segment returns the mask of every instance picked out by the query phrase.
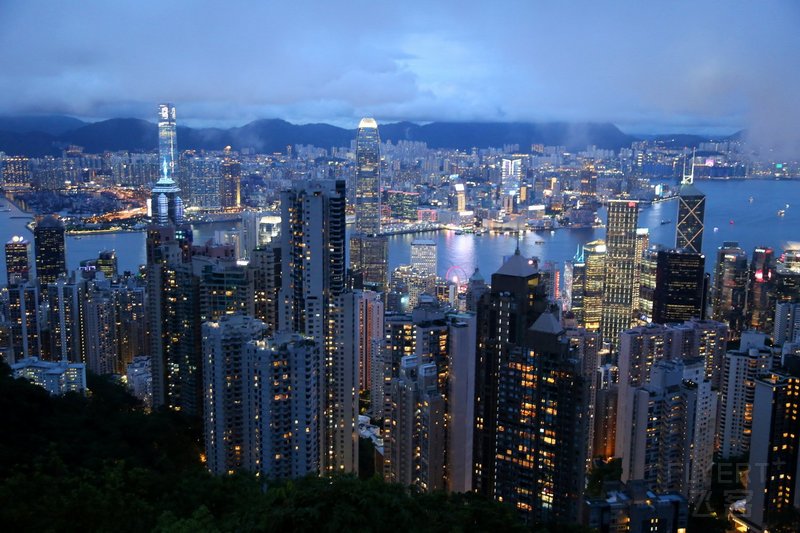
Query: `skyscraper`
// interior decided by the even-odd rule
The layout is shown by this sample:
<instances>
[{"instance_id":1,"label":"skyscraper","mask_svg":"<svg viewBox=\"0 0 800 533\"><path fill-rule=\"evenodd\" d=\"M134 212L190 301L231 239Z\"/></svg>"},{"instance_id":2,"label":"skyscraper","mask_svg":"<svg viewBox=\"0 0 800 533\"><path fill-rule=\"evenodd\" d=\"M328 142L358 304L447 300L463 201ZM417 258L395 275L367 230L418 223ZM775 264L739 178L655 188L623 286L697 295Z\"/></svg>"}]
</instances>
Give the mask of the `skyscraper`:
<instances>
[{"instance_id":1,"label":"skyscraper","mask_svg":"<svg viewBox=\"0 0 800 533\"><path fill-rule=\"evenodd\" d=\"M610 200L607 207L608 215L606 238L607 252L605 267L605 280L603 294L601 329L604 342L608 342L613 346L617 346L619 333L631 326L634 314L634 307L638 305L638 288L635 284L637 276L635 271L640 262L636 257L637 243L638 202L626 200Z\"/></svg>"},{"instance_id":2,"label":"skyscraper","mask_svg":"<svg viewBox=\"0 0 800 533\"><path fill-rule=\"evenodd\" d=\"M377 122L372 118L363 118L358 125L356 140L356 199L355 203L356 221L356 232L365 236L374 236L381 233L381 184L380 167L381 163L380 150L380 140Z\"/></svg>"},{"instance_id":3,"label":"skyscraper","mask_svg":"<svg viewBox=\"0 0 800 533\"><path fill-rule=\"evenodd\" d=\"M388 242L385 236L381 236L381 209L380 140L377 123L373 118L363 118L359 123L356 139L356 163L355 180L356 184L355 213L356 218L355 231L350 240L350 267L353 274L352 285L356 288L364 288L380 292L385 291L388 283Z\"/></svg>"},{"instance_id":4,"label":"skyscraper","mask_svg":"<svg viewBox=\"0 0 800 533\"><path fill-rule=\"evenodd\" d=\"M703 318L704 290L704 271L705 259L702 254L683 250L660 250L657 255L656 285L653 297L653 306L652 321L658 323L666 323L681 322L694 318Z\"/></svg>"},{"instance_id":5,"label":"skyscraper","mask_svg":"<svg viewBox=\"0 0 800 533\"><path fill-rule=\"evenodd\" d=\"M66 274L67 270L66 266L65 229L60 219L53 215L48 215L37 220L34 230L34 239L36 270L37 277L42 286L55 282L59 276Z\"/></svg>"},{"instance_id":6,"label":"skyscraper","mask_svg":"<svg viewBox=\"0 0 800 533\"><path fill-rule=\"evenodd\" d=\"M182 224L183 220L183 202L179 195L180 189L175 181L177 165L176 115L175 108L172 104L159 104L159 113L158 129L159 141L159 177L151 192L151 208L153 221L162 225L169 223Z\"/></svg>"},{"instance_id":7,"label":"skyscraper","mask_svg":"<svg viewBox=\"0 0 800 533\"><path fill-rule=\"evenodd\" d=\"M7 274L7 285L11 286L21 282L29 281L30 277L30 242L22 236L13 236L5 245L5 258Z\"/></svg>"},{"instance_id":8,"label":"skyscraper","mask_svg":"<svg viewBox=\"0 0 800 533\"><path fill-rule=\"evenodd\" d=\"M800 493L800 482L797 477L800 455L798 436L800 429L797 414L800 409L800 376L795 358L789 368L763 375L755 380L753 408L753 428L749 457L748 494L747 511L744 525L751 531L784 530L779 524L788 526L786 518L796 513L797 498ZM796 517L793 526L797 527Z\"/></svg>"},{"instance_id":9,"label":"skyscraper","mask_svg":"<svg viewBox=\"0 0 800 533\"><path fill-rule=\"evenodd\" d=\"M220 166L221 175L220 186L220 202L223 209L230 210L235 210L240 208L241 204L241 163L232 156L231 146L227 146L224 151L224 159Z\"/></svg>"},{"instance_id":10,"label":"skyscraper","mask_svg":"<svg viewBox=\"0 0 800 533\"><path fill-rule=\"evenodd\" d=\"M676 226L676 248L689 250L696 253L702 253L702 242L704 226L705 196L693 183L694 177L694 153L693 155L690 175L685 173L685 168L679 192L678 220Z\"/></svg>"},{"instance_id":11,"label":"skyscraper","mask_svg":"<svg viewBox=\"0 0 800 533\"><path fill-rule=\"evenodd\" d=\"M423 274L437 276L437 246L435 241L427 239L415 239L411 244L411 266Z\"/></svg>"},{"instance_id":12,"label":"skyscraper","mask_svg":"<svg viewBox=\"0 0 800 533\"><path fill-rule=\"evenodd\" d=\"M772 248L766 247L756 247L753 252L749 268L749 275L746 316L746 327L763 332L769 332L772 326L772 312L775 306L771 302L772 287L774 282L774 252Z\"/></svg>"},{"instance_id":13,"label":"skyscraper","mask_svg":"<svg viewBox=\"0 0 800 533\"><path fill-rule=\"evenodd\" d=\"M320 462L323 472L354 471L358 465L348 463L353 454L342 455L342 447L352 442L350 431L355 429L355 422L344 424L340 421L346 416L355 418L357 413L351 411L351 393L358 388L357 371L358 354L349 346L341 346L337 336L343 335L352 319L352 313L358 311L345 300L345 223L346 195L344 180L297 183L281 195L282 230L281 235L282 254L281 289L279 293L279 330L294 332L313 339L316 347L310 350L324 363L322 386L323 404L323 425ZM353 380L350 389L345 385Z\"/></svg>"},{"instance_id":14,"label":"skyscraper","mask_svg":"<svg viewBox=\"0 0 800 533\"><path fill-rule=\"evenodd\" d=\"M177 146L176 123L176 110L174 105L170 103L164 103L158 105L159 171L160 179L165 180L174 181L177 168Z\"/></svg>"},{"instance_id":15,"label":"skyscraper","mask_svg":"<svg viewBox=\"0 0 800 533\"><path fill-rule=\"evenodd\" d=\"M744 327L745 309L747 290L748 267L746 254L743 249L739 247L737 242L726 242L717 250L712 301L712 319L725 322L729 325L732 338L739 338Z\"/></svg>"}]
</instances>

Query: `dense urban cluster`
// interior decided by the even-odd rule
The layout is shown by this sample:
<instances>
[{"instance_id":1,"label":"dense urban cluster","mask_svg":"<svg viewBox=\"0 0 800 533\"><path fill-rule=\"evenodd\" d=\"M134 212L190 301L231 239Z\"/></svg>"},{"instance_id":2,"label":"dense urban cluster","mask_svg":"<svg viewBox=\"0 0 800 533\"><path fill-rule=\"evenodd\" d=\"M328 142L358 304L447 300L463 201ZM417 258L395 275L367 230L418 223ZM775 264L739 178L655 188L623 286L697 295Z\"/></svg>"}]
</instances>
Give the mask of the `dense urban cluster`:
<instances>
[{"instance_id":1,"label":"dense urban cluster","mask_svg":"<svg viewBox=\"0 0 800 533\"><path fill-rule=\"evenodd\" d=\"M707 200L695 178L782 174L782 163L755 164L737 140L703 144L698 151L646 140L617 152L592 147L571 155L564 147L506 146L501 149L434 150L415 142L382 143L375 119L362 119L352 146L328 150L302 145L269 156L229 147L218 153L178 152L174 105L159 106L159 154L84 154L74 146L61 158L0 157L7 197L40 207L46 194L106 194L117 211L38 217L33 227L33 248L25 236L11 236L4 249L8 277L0 315L0 348L14 375L27 378L56 395L88 391L86 373L115 376L150 408L175 410L203 420L202 460L209 472L223 477L247 471L269 481L358 473L367 440L378 476L416 492L476 493L512 507L527 524L582 524L600 531L679 532L703 519L723 529L727 520L742 531L796 527L800 457L800 249L743 248L727 241L708 263L702 252ZM440 276L435 240L413 240L410 264L389 270L387 234L436 229L478 233L590 227L606 225L606 238L588 243L563 268L512 249L496 272ZM115 251L106 251L67 271L64 233L115 228L146 230L146 264L137 272L118 272ZM638 227L640 205L677 197L675 242L651 243L647 229ZM241 231L194 243L192 225L228 217L241 220ZM718 502L719 470L722 465L748 472L739 488Z\"/></svg>"}]
</instances>

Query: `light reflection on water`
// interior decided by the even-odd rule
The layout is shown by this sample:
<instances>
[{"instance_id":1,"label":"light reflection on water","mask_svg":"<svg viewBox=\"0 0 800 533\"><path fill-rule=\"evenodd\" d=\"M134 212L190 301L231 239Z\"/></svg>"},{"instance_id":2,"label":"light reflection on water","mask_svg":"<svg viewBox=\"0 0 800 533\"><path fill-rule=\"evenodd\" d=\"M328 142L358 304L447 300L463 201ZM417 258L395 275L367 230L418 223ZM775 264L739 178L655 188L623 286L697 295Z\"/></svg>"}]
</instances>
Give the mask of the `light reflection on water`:
<instances>
[{"instance_id":1,"label":"light reflection on water","mask_svg":"<svg viewBox=\"0 0 800 533\"><path fill-rule=\"evenodd\" d=\"M716 249L726 240L737 240L750 257L754 246L765 245L781 250L790 241L800 241L800 182L752 180L751 181L699 182L698 187L707 194L706 221L703 250L707 257L706 270L711 270ZM469 276L477 265L487 278L501 266L503 257L513 253L517 244L517 237L509 235L456 235L452 230L422 234L393 236L389 238L389 257L390 269L410 261L410 243L416 238L434 239L438 245L439 274L443 276L453 266L461 267ZM145 233L90 234L82 237L69 236L67 240L67 259L70 270L76 268L81 260L96 257L99 251L113 249L117 251L120 271L133 271L145 261ZM541 259L562 262L574 256L578 246L605 236L604 228L548 231L524 234L520 240L520 251L527 256L537 256ZM640 214L639 226L650 228L650 242L674 245L677 201L670 201L643 208ZM26 220L12 217L22 214L10 205L11 212L0 212L0 240L5 243L13 235L23 235L32 241L32 235L25 226ZM199 226L199 241L211 237L215 230L230 229L231 223ZM0 283L5 281L5 262L0 260ZM779 209L786 210L783 218L776 215Z\"/></svg>"}]
</instances>

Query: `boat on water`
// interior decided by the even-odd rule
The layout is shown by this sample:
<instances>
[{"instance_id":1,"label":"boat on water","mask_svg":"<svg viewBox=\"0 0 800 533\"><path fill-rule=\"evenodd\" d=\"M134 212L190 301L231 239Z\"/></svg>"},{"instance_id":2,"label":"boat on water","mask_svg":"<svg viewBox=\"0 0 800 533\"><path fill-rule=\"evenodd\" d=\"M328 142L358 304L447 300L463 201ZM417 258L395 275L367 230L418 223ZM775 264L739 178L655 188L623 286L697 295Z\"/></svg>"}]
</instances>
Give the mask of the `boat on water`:
<instances>
[{"instance_id":1,"label":"boat on water","mask_svg":"<svg viewBox=\"0 0 800 533\"><path fill-rule=\"evenodd\" d=\"M672 222L671 220L661 220L660 224L663 225L664 225L668 224Z\"/></svg>"},{"instance_id":2,"label":"boat on water","mask_svg":"<svg viewBox=\"0 0 800 533\"><path fill-rule=\"evenodd\" d=\"M463 235L464 233L464 231L462 230L456 230L455 233L455 235Z\"/></svg>"},{"instance_id":3,"label":"boat on water","mask_svg":"<svg viewBox=\"0 0 800 533\"><path fill-rule=\"evenodd\" d=\"M754 199L753 196L750 196L749 199L749 203L753 203Z\"/></svg>"},{"instance_id":4,"label":"boat on water","mask_svg":"<svg viewBox=\"0 0 800 533\"><path fill-rule=\"evenodd\" d=\"M777 213L778 216L781 217L785 216L785 210L781 209L782 210L778 210Z\"/></svg>"},{"instance_id":5,"label":"boat on water","mask_svg":"<svg viewBox=\"0 0 800 533\"><path fill-rule=\"evenodd\" d=\"M544 245L545 243L545 241L541 240L537 240L536 242L535 240L535 245Z\"/></svg>"}]
</instances>

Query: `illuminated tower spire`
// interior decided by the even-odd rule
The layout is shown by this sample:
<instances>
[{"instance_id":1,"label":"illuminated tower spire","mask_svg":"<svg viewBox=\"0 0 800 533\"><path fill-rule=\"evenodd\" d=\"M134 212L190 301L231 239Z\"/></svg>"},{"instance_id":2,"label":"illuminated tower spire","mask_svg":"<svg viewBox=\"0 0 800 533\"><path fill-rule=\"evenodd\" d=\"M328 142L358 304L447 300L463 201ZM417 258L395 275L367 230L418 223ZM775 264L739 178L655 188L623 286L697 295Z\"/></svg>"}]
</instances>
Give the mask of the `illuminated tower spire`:
<instances>
[{"instance_id":1,"label":"illuminated tower spire","mask_svg":"<svg viewBox=\"0 0 800 533\"><path fill-rule=\"evenodd\" d=\"M175 106L167 103L159 105L158 133L159 137L159 165L160 169L159 178L151 192L151 205L153 212L153 220L160 225L164 225L168 223L181 224L183 220L183 203L179 195L180 189L174 180L177 158L176 127L176 115Z\"/></svg>"},{"instance_id":2,"label":"illuminated tower spire","mask_svg":"<svg viewBox=\"0 0 800 533\"><path fill-rule=\"evenodd\" d=\"M705 195L693 185L695 169L695 152L693 151L691 167L691 172L686 175L686 165L685 161L679 196L678 217L676 228L676 248L685 249L697 253L702 253L702 242L704 226Z\"/></svg>"}]
</instances>

